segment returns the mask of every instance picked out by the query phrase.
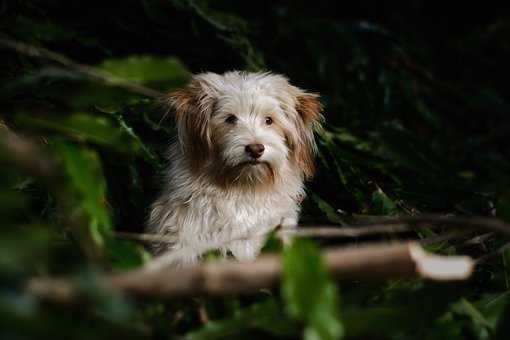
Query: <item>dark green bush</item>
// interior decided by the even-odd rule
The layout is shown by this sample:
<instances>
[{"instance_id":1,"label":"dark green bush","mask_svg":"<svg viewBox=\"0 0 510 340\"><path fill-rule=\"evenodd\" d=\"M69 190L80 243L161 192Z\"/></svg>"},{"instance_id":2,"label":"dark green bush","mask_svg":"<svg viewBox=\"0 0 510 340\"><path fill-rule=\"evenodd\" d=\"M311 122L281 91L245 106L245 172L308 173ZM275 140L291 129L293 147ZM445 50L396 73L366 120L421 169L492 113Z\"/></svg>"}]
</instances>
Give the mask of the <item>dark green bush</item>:
<instances>
[{"instance_id":1,"label":"dark green bush","mask_svg":"<svg viewBox=\"0 0 510 340\"><path fill-rule=\"evenodd\" d=\"M147 210L159 191L166 147L174 134L172 118L159 104L156 94L184 85L191 73L237 69L266 70L286 74L296 85L320 93L326 108L325 130L319 134L318 176L309 185L302 218L304 223L343 224L373 217L427 213L497 217L510 222L510 130L508 73L510 20L508 10L486 3L442 4L417 0L387 3L363 1L351 5L326 1L257 1L127 0L122 2L22 1L0 2L1 104L0 119L1 145L5 146L6 128L38 145L41 149L18 160L6 147L0 149L0 339L59 338L71 339L160 338L218 339L247 337L329 339L507 339L509 320L510 257L503 237L491 233L476 243L458 239L434 243L430 250L446 254L461 253L479 258L489 254L490 258L479 265L472 280L461 284L436 284L419 280L400 280L381 283L351 282L333 283L325 270L317 247L323 244L344 244L344 240L300 241L284 251L285 277L280 290L244 297L134 301L98 288L99 273L137 268L151 257L140 243L118 238L118 232L142 232ZM40 276L66 276L75 282L84 298L79 304L65 305L41 300L26 290L28 279ZM425 228L402 237L425 238L443 235L449 230ZM34 54L34 50L21 43L56 52Z\"/></svg>"}]
</instances>

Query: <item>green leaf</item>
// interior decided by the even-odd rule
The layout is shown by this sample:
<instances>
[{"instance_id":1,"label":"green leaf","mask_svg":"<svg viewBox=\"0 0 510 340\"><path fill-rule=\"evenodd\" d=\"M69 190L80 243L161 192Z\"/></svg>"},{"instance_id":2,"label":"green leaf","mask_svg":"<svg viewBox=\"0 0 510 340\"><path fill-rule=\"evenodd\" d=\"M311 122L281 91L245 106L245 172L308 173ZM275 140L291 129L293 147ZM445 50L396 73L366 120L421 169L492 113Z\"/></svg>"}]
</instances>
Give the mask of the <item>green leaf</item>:
<instances>
[{"instance_id":1,"label":"green leaf","mask_svg":"<svg viewBox=\"0 0 510 340\"><path fill-rule=\"evenodd\" d=\"M490 323L486 320L482 313L471 303L463 297L460 301L452 305L452 308L456 313L465 315L471 318L477 324L482 327L490 327Z\"/></svg>"},{"instance_id":2,"label":"green leaf","mask_svg":"<svg viewBox=\"0 0 510 340\"><path fill-rule=\"evenodd\" d=\"M133 55L125 58L113 59L104 60L99 66L100 69L120 78L137 83L166 90L184 85L189 78L190 74L178 59L171 57L164 58L147 55Z\"/></svg>"},{"instance_id":3,"label":"green leaf","mask_svg":"<svg viewBox=\"0 0 510 340\"><path fill-rule=\"evenodd\" d=\"M62 134L76 141L87 142L110 148L118 152L133 155L143 154L148 159L154 158L141 141L125 123L121 120L116 121L108 116L87 114L88 113L75 113L67 116L57 116L47 115L43 116L25 115L20 115L16 116L16 122L29 127Z\"/></svg>"},{"instance_id":4,"label":"green leaf","mask_svg":"<svg viewBox=\"0 0 510 340\"><path fill-rule=\"evenodd\" d=\"M326 216L330 221L334 223L343 224L343 222L340 216L339 215L332 206L316 194L315 193L311 193L311 195L310 195L312 199L317 205L322 212L326 214Z\"/></svg>"},{"instance_id":5,"label":"green leaf","mask_svg":"<svg viewBox=\"0 0 510 340\"><path fill-rule=\"evenodd\" d=\"M138 136L130 125L126 122L121 114L116 114L115 116L120 126L120 129L130 137L134 143L138 144L141 151L145 159L155 167L159 167L160 165L159 160L156 155L148 146L143 143L142 139Z\"/></svg>"},{"instance_id":6,"label":"green leaf","mask_svg":"<svg viewBox=\"0 0 510 340\"><path fill-rule=\"evenodd\" d=\"M13 217L17 213L22 209L24 209L27 202L27 198L19 192L11 189L6 189L0 188L0 214L5 222L8 216L13 215Z\"/></svg>"},{"instance_id":7,"label":"green leaf","mask_svg":"<svg viewBox=\"0 0 510 340\"><path fill-rule=\"evenodd\" d=\"M506 289L510 291L510 249L505 249L502 254L503 270L504 277L505 279Z\"/></svg>"},{"instance_id":8,"label":"green leaf","mask_svg":"<svg viewBox=\"0 0 510 340\"><path fill-rule=\"evenodd\" d=\"M305 323L304 338L308 340L317 339L341 339L344 334L344 328L339 316L339 299L337 289L327 272L319 251L313 244L305 240L295 240L293 244L284 250L284 279L282 287L282 292L286 305L287 314L293 319Z\"/></svg>"},{"instance_id":9,"label":"green leaf","mask_svg":"<svg viewBox=\"0 0 510 340\"><path fill-rule=\"evenodd\" d=\"M135 268L140 266L150 260L151 256L143 246L129 241L113 239L111 238L107 244L107 249L113 266L117 269L126 270Z\"/></svg>"},{"instance_id":10,"label":"green leaf","mask_svg":"<svg viewBox=\"0 0 510 340\"><path fill-rule=\"evenodd\" d=\"M421 176L435 176L442 171L443 168L449 165L448 161L432 151L430 144L423 141L410 131L400 124L396 122L387 122L383 127L380 139L382 143L380 152L383 157L388 158L402 166L411 169Z\"/></svg>"},{"instance_id":11,"label":"green leaf","mask_svg":"<svg viewBox=\"0 0 510 340\"><path fill-rule=\"evenodd\" d=\"M505 301L503 302L499 302L502 304L501 309L502 309L500 314L499 312L499 318L497 321L497 325L494 339L503 339L507 337L510 332L510 302L507 294Z\"/></svg>"},{"instance_id":12,"label":"green leaf","mask_svg":"<svg viewBox=\"0 0 510 340\"><path fill-rule=\"evenodd\" d=\"M385 215L394 215L398 213L398 209L395 203L383 192L381 188L377 188L377 190L373 192L372 196L373 212L374 214Z\"/></svg>"},{"instance_id":13,"label":"green leaf","mask_svg":"<svg viewBox=\"0 0 510 340\"><path fill-rule=\"evenodd\" d=\"M344 311L344 322L347 334L349 338L354 337L366 336L370 335L375 336L388 335L397 332L409 331L416 326L415 317L409 310L395 306L396 307L379 307L363 308L349 309Z\"/></svg>"},{"instance_id":14,"label":"green leaf","mask_svg":"<svg viewBox=\"0 0 510 340\"><path fill-rule=\"evenodd\" d=\"M266 253L267 252L280 252L282 249L282 240L276 236L276 232L274 231L267 236L265 243L261 251L262 252Z\"/></svg>"},{"instance_id":15,"label":"green leaf","mask_svg":"<svg viewBox=\"0 0 510 340\"><path fill-rule=\"evenodd\" d=\"M69 192L74 194L74 197L69 197L70 202L67 203L75 210L67 213L85 213L89 220L89 227L92 237L96 243L100 245L104 244L105 238L111 236L112 226L110 213L106 205L106 183L102 172L100 159L96 152L89 149L79 147L71 143L59 141L55 141L54 146L61 158L61 161L69 180L67 184L67 188Z\"/></svg>"},{"instance_id":16,"label":"green leaf","mask_svg":"<svg viewBox=\"0 0 510 340\"><path fill-rule=\"evenodd\" d=\"M462 298L456 303L452 305L452 309L454 313L467 317L471 321L469 325L471 329L478 339L489 339L490 333L492 326L487 320L481 312L471 303L467 299Z\"/></svg>"},{"instance_id":17,"label":"green leaf","mask_svg":"<svg viewBox=\"0 0 510 340\"><path fill-rule=\"evenodd\" d=\"M51 42L54 43L60 41L72 41L80 45L91 46L97 45L97 39L86 36L82 32L78 33L75 31L57 24L49 20L36 20L22 16L17 18L15 30L17 34L25 40L32 39L39 41Z\"/></svg>"},{"instance_id":18,"label":"green leaf","mask_svg":"<svg viewBox=\"0 0 510 340\"><path fill-rule=\"evenodd\" d=\"M504 314L505 308L510 301L510 291L506 291L498 294L491 294L486 296L474 304L478 310L482 313L486 321L486 323L491 329L495 330L497 325L502 318Z\"/></svg>"},{"instance_id":19,"label":"green leaf","mask_svg":"<svg viewBox=\"0 0 510 340\"><path fill-rule=\"evenodd\" d=\"M40 266L48 257L52 239L51 225L37 225L25 225L21 227L18 225L16 229L13 228L6 232L5 227L0 240L0 280L5 280L12 275L29 274L36 266Z\"/></svg>"},{"instance_id":20,"label":"green leaf","mask_svg":"<svg viewBox=\"0 0 510 340\"><path fill-rule=\"evenodd\" d=\"M510 222L510 194L504 194L498 201L496 207L497 216L503 220L507 222Z\"/></svg>"},{"instance_id":21,"label":"green leaf","mask_svg":"<svg viewBox=\"0 0 510 340\"><path fill-rule=\"evenodd\" d=\"M185 336L185 339L190 340L239 339L240 335L251 330L257 330L266 332L273 335L282 336L296 335L295 328L293 324L286 319L275 300L271 298L265 301L254 304L244 309L239 310L231 317L223 320L213 321L209 322L197 331L192 331Z\"/></svg>"}]
</instances>

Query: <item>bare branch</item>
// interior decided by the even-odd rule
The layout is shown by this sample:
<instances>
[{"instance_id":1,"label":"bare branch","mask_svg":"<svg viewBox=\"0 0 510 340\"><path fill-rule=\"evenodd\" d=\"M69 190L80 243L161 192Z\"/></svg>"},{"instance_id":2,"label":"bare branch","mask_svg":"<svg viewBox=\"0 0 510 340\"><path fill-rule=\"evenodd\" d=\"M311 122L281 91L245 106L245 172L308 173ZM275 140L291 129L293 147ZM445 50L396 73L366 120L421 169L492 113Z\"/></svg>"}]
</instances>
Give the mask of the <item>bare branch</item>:
<instances>
[{"instance_id":1,"label":"bare branch","mask_svg":"<svg viewBox=\"0 0 510 340\"><path fill-rule=\"evenodd\" d=\"M391 218L384 217L379 220L374 219L371 223L365 224L359 224L359 226L369 226L375 223L381 225L391 225L404 224L414 226L420 226L425 224L440 225L455 227L492 231L509 236L510 236L510 224L504 222L496 218L454 216L435 215L433 214L421 214L414 216L403 216Z\"/></svg>"},{"instance_id":2,"label":"bare branch","mask_svg":"<svg viewBox=\"0 0 510 340\"><path fill-rule=\"evenodd\" d=\"M136 241L144 243L174 243L176 238L157 234L140 233L122 232L114 232L114 236L121 239L130 240Z\"/></svg>"},{"instance_id":3,"label":"bare branch","mask_svg":"<svg viewBox=\"0 0 510 340\"><path fill-rule=\"evenodd\" d=\"M323 225L311 225L301 226L295 229L290 229L278 230L275 235L281 238L287 236L301 237L336 238L353 238L383 234L392 234L409 232L415 230L405 225L405 221L409 218L396 219L391 217L383 217L380 221L376 221L375 217L370 220L375 221L374 224L365 224L353 226ZM468 231L453 231L447 234L434 236L426 239L420 240L420 244L429 244L446 241L454 238L458 238L473 235L473 238L466 243L474 243L494 236L494 232L485 233L482 235L476 235L476 231L470 230ZM150 243L154 242L171 243L175 243L175 238L162 235L154 234L120 232L116 232L114 236L124 239ZM433 216L438 219L437 224L444 224L456 226L460 225L464 223L464 217L461 221L453 220L457 217L449 217L446 222L441 215ZM483 223L479 220L488 221L494 224L495 219L476 218L478 222L469 227L479 227L490 230L495 229ZM422 222L419 215L412 218L414 224L418 227L429 223L432 215L426 215ZM252 236L256 238L263 237L267 237L270 233ZM225 243L240 240L245 240L250 239L247 237L231 240ZM510 227L510 225L498 222L502 228ZM399 224L397 221L403 221Z\"/></svg>"},{"instance_id":4,"label":"bare branch","mask_svg":"<svg viewBox=\"0 0 510 340\"><path fill-rule=\"evenodd\" d=\"M415 226L421 226L429 224L442 225L457 227L466 226L471 230L457 230L444 234L421 240L419 242L424 245L447 241L454 239L465 237L470 235L474 236L477 231L472 229L499 230L500 233L508 233L510 230L510 226L499 220L492 218L473 218L457 217L449 217L438 215L420 215L406 217L392 218L384 217L379 221L372 219L376 225L371 224L359 225L355 227L319 228L301 228L295 229L279 230L276 235L283 238L289 235L301 237L311 236L322 237L357 237L382 233L408 231L403 224L409 224ZM184 247L184 248L163 254L147 264L147 268L156 271L173 264L180 258L199 252L203 254L208 251L220 248L231 242L241 240L260 238L266 238L268 234L264 234L235 239L217 244L208 244L198 251L196 247L192 249ZM167 242L174 243L175 239L164 236L144 234L140 236L121 234L125 237L146 242Z\"/></svg>"},{"instance_id":5,"label":"bare branch","mask_svg":"<svg viewBox=\"0 0 510 340\"><path fill-rule=\"evenodd\" d=\"M336 225L326 226L308 226L305 228L286 229L278 230L275 235L280 238L283 238L287 236L300 237L346 238L353 238L365 236L394 233L408 232L412 230L403 225L386 225L382 226L376 225L359 228L357 227L340 227ZM150 243L154 242L173 243L176 241L174 237L163 236L165 235L140 233L116 232L114 236L124 239ZM265 234L254 236L256 238L269 236L270 232ZM249 238L240 238L228 241L227 243L240 240L246 240Z\"/></svg>"},{"instance_id":6,"label":"bare branch","mask_svg":"<svg viewBox=\"0 0 510 340\"><path fill-rule=\"evenodd\" d=\"M144 268L124 274L102 277L99 284L106 289L135 297L171 298L204 295L222 296L253 293L265 288L275 288L282 279L282 257L278 255L264 255L253 262L243 263L232 261L205 263L190 267L180 268L162 268L156 271ZM416 243L402 243L387 245L369 245L354 247L330 249L323 252L327 268L336 280L382 280L390 278L407 278L416 277L439 281L453 281L466 279L472 274L473 262L469 257L463 256L446 257L427 253ZM80 293L72 282L64 279L33 279L26 288L35 295L62 303L71 303L79 298Z\"/></svg>"},{"instance_id":7,"label":"bare branch","mask_svg":"<svg viewBox=\"0 0 510 340\"><path fill-rule=\"evenodd\" d=\"M2 153L2 160L11 164L19 168L30 176L41 178L47 182L57 182L60 178L57 174L55 161L48 155L34 142L26 138L23 138L10 131L7 126L0 122L0 149Z\"/></svg>"},{"instance_id":8,"label":"bare branch","mask_svg":"<svg viewBox=\"0 0 510 340\"><path fill-rule=\"evenodd\" d=\"M447 232L430 237L421 239L418 242L423 246L431 245L434 244L448 241L450 242L455 241L460 239L461 240L469 236L474 235L474 231L471 230L467 231L463 231L453 230L455 231Z\"/></svg>"},{"instance_id":9,"label":"bare branch","mask_svg":"<svg viewBox=\"0 0 510 340\"><path fill-rule=\"evenodd\" d=\"M44 48L13 40L2 34L0 37L0 46L13 50L24 55L39 59L49 60L58 64L66 68L82 75L93 81L97 81L106 85L122 88L133 93L156 99L162 98L164 94L153 89L126 80L112 75L108 73L93 67L73 61L73 60L63 55Z\"/></svg>"},{"instance_id":10,"label":"bare branch","mask_svg":"<svg viewBox=\"0 0 510 340\"><path fill-rule=\"evenodd\" d=\"M494 258L498 256L503 254L506 251L510 249L510 242L506 243L504 245L492 252L487 254L480 257L475 260L477 265L478 264L483 263L493 259Z\"/></svg>"},{"instance_id":11,"label":"bare branch","mask_svg":"<svg viewBox=\"0 0 510 340\"><path fill-rule=\"evenodd\" d=\"M375 235L384 234L408 232L412 230L403 224L395 224L393 225L369 225L365 227L351 227L345 226L341 227L337 226L307 226L306 228L288 229L279 230L277 233L278 236L288 236L286 235L301 237L347 237L352 238Z\"/></svg>"},{"instance_id":12,"label":"bare branch","mask_svg":"<svg viewBox=\"0 0 510 340\"><path fill-rule=\"evenodd\" d=\"M413 230L405 225L408 224L418 227L430 224L451 226L455 227L466 226L471 230L455 230L448 233L419 240L420 244L425 245L447 241L468 236L474 237L471 241L488 238L494 236L493 232L486 233L478 237L474 229L497 230L501 233L507 234L510 230L510 225L493 218L486 218L476 217L472 219L463 217L447 217L439 215L420 215L418 216L405 216L398 218L383 216L378 222L376 216L370 218L371 224L362 224L350 227L333 225L327 226L314 226L308 225L304 228L288 229L278 230L275 235L280 238L293 237L354 238L382 234L409 232ZM116 236L121 238L151 243L151 242L174 243L175 238L154 234L148 234L117 232ZM219 244L211 244L207 247L204 247L204 252L223 246L234 241L251 239L256 238L266 238L270 233L256 235L235 239ZM176 256L175 254L167 254L172 258ZM163 260L164 256L159 259Z\"/></svg>"}]
</instances>

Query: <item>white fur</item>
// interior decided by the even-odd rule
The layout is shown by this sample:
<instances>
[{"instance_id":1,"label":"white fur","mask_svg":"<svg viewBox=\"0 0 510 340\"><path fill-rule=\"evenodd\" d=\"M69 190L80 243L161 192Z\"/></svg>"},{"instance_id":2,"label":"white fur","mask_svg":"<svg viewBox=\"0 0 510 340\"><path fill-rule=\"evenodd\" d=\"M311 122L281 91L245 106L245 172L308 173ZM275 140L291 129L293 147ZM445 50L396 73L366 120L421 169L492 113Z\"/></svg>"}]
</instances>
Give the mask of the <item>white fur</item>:
<instances>
[{"instance_id":1,"label":"white fur","mask_svg":"<svg viewBox=\"0 0 510 340\"><path fill-rule=\"evenodd\" d=\"M293 137L295 148L304 147L306 135L313 148L313 123L304 124L296 108L299 95L311 95L289 84L283 76L266 73L247 73L234 71L223 74L206 73L195 76L188 90L196 92L192 105L176 95L170 98L171 105L177 110L185 110L184 106L188 105L187 111L182 113L177 120L178 138L170 147L170 163L163 192L152 206L148 226L150 232L174 238L174 243L159 243L153 248L157 254L168 252L175 254L174 265L193 264L199 260L203 252L213 247L221 250L224 255L230 251L238 260L252 260L257 256L264 242L263 236L278 226L291 227L297 225L300 198L304 196L303 182L305 178L302 167L293 159L288 137ZM191 143L198 143L199 139L210 143L213 147L209 156L202 160L198 167L193 167L191 161L196 155L189 154ZM245 149L247 144L261 143L266 147L257 164L249 164L251 159ZM190 131L184 121L183 115L197 115L190 117L207 123L200 133ZM233 175L226 183L220 184L223 169ZM237 121L234 125L225 121L229 115L236 115ZM266 117L273 117L273 125L266 125ZM270 166L274 176L268 176ZM303 126L307 133L299 133Z\"/></svg>"}]
</instances>

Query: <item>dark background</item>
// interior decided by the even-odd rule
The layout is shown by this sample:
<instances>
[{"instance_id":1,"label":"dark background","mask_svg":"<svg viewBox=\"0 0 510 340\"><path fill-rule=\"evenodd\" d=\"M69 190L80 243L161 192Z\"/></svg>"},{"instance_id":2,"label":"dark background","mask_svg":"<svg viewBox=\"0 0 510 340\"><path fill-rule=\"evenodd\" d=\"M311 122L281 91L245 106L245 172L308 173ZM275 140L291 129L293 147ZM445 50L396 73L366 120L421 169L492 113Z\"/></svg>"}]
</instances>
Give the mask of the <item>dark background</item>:
<instances>
[{"instance_id":1,"label":"dark background","mask_svg":"<svg viewBox=\"0 0 510 340\"><path fill-rule=\"evenodd\" d=\"M93 79L79 68L48 57L34 57L6 47L5 40L45 48L75 61L163 92L182 86L193 72L238 70L265 71L286 74L293 84L321 95L326 117L325 131L319 135L318 174L309 185L302 218L304 224L342 224L363 221L371 217L426 213L510 218L509 105L510 10L493 2L377 1L340 2L326 1L125 1L0 1L0 59L0 122L13 132L29 137L57 162L62 179L50 185L15 168L7 155L2 156L0 202L5 234L0 241L0 273L6 283L0 287L0 313L6 338L28 338L37 336L108 337L111 330L124 336L168 338L200 329L196 301L131 303L91 293L91 302L83 311L75 313L64 329L52 328L70 316L60 307L41 305L20 288L29 276L62 274L88 278L106 268L90 264L76 234L69 232L73 224L81 225L94 245L106 251L110 269L119 270L138 266L149 256L142 246L113 237L117 231L142 232L148 208L160 190L166 148L174 134L172 119L158 101ZM376 332L374 339L441 338L497 339L509 287L505 256L497 256L477 270L476 277L466 285L438 287L420 282L392 282L375 286L352 283L339 287L347 309L375 307L374 313L358 317L365 321L357 324L347 311L341 318L350 337L374 336L373 328L389 324L387 331ZM265 299L257 298L242 300L203 301L213 320L227 319L223 326L236 332L290 338L298 336L232 318ZM495 252L506 240L494 234L472 247L444 241L430 250L447 253L465 253L478 257ZM401 296L409 296L419 303L441 301L425 319L419 311L401 311ZM429 229L404 236L408 238L423 238L441 235L445 230ZM408 314L414 315L405 326L395 321ZM349 243L353 240L329 240L320 244ZM499 303L492 309L483 304L492 298ZM96 329L83 331L97 322ZM275 294L278 307L284 305ZM427 336L427 329L438 330Z\"/></svg>"}]
</instances>

